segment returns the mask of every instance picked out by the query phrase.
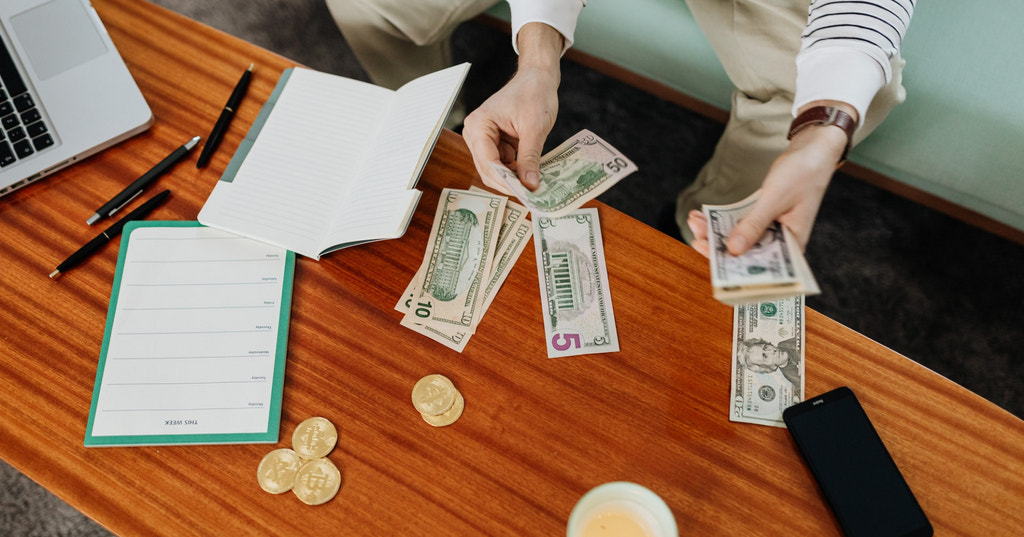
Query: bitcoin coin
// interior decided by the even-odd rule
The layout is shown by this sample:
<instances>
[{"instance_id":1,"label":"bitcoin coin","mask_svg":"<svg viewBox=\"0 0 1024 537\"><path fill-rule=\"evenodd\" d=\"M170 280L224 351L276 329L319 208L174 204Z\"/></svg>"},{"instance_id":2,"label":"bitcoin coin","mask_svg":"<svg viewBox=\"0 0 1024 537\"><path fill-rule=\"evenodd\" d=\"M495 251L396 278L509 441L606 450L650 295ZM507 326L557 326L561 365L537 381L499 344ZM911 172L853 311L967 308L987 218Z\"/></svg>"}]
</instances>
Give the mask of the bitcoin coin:
<instances>
[{"instance_id":1,"label":"bitcoin coin","mask_svg":"<svg viewBox=\"0 0 1024 537\"><path fill-rule=\"evenodd\" d=\"M415 408L425 416L439 416L451 409L456 399L457 390L451 380L441 374L433 374L421 378L414 387L412 393L412 401Z\"/></svg>"},{"instance_id":2,"label":"bitcoin coin","mask_svg":"<svg viewBox=\"0 0 1024 537\"><path fill-rule=\"evenodd\" d=\"M309 460L324 457L332 451L336 444L338 436L335 426L327 419L320 417L313 417L305 420L296 427L292 437L293 448L300 458Z\"/></svg>"},{"instance_id":3,"label":"bitcoin coin","mask_svg":"<svg viewBox=\"0 0 1024 537\"><path fill-rule=\"evenodd\" d=\"M296 474L302 462L299 456L291 449L282 448L271 451L265 455L258 466L257 477L260 487L267 492L273 494L280 494L292 489Z\"/></svg>"},{"instance_id":4,"label":"bitcoin coin","mask_svg":"<svg viewBox=\"0 0 1024 537\"><path fill-rule=\"evenodd\" d=\"M329 460L325 458L305 461L296 473L294 486L292 490L299 500L309 505L320 505L332 499L339 490L341 482L341 474L337 467Z\"/></svg>"},{"instance_id":5,"label":"bitcoin coin","mask_svg":"<svg viewBox=\"0 0 1024 537\"><path fill-rule=\"evenodd\" d=\"M434 416L423 414L422 416L425 421L431 425L437 427L441 427L449 425L457 421L462 414L465 406L465 401L461 393L456 390L454 403L448 411L440 415Z\"/></svg>"}]
</instances>

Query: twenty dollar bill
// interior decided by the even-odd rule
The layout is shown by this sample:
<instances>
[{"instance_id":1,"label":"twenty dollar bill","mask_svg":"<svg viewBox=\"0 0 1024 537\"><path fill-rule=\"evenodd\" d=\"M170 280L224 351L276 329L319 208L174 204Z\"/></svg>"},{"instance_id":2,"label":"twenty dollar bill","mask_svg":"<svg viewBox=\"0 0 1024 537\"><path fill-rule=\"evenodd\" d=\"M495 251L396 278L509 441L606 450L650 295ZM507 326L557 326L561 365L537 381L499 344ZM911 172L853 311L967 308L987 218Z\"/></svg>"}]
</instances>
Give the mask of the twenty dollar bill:
<instances>
[{"instance_id":1,"label":"twenty dollar bill","mask_svg":"<svg viewBox=\"0 0 1024 537\"><path fill-rule=\"evenodd\" d=\"M782 414L785 409L803 400L805 386L804 339L804 306L802 296L743 304L734 307L734 322L730 421L785 427Z\"/></svg>"}]
</instances>

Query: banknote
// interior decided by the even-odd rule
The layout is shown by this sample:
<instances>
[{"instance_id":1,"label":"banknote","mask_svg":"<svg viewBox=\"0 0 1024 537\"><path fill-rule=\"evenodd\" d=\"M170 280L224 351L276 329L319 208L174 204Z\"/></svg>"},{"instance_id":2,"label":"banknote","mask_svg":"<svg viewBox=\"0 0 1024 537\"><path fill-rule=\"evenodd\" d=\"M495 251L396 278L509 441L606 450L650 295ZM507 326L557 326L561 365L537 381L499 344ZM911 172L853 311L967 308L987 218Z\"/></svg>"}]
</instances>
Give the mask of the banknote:
<instances>
[{"instance_id":1,"label":"banknote","mask_svg":"<svg viewBox=\"0 0 1024 537\"><path fill-rule=\"evenodd\" d=\"M730 421L785 427L782 415L785 409L803 400L805 387L804 330L804 296L794 296L786 298L735 305L732 364Z\"/></svg>"},{"instance_id":2,"label":"banknote","mask_svg":"<svg viewBox=\"0 0 1024 537\"><path fill-rule=\"evenodd\" d=\"M774 221L758 242L743 255L733 256L727 250L725 243L737 223L750 211L757 199L758 192L735 204L717 206L705 205L703 211L708 223L709 256L714 297L724 303L734 305L761 300L798 295L810 296L821 292L798 244L788 228Z\"/></svg>"},{"instance_id":3,"label":"banknote","mask_svg":"<svg viewBox=\"0 0 1024 537\"><path fill-rule=\"evenodd\" d=\"M493 256L491 271L483 292L483 304L477 316L468 328L460 326L427 324L418 321L418 317L406 315L401 322L402 325L445 345L458 352L462 352L483 316L526 246L533 232L525 206L508 200L498 236L496 251ZM424 269L421 267L394 308L403 313L409 312Z\"/></svg>"},{"instance_id":4,"label":"banknote","mask_svg":"<svg viewBox=\"0 0 1024 537\"><path fill-rule=\"evenodd\" d=\"M536 216L558 217L568 214L599 195L625 177L636 171L637 166L608 143L589 130L584 129L542 157L540 161L540 186L533 192L523 186L515 172L503 166L493 165L495 170L518 199Z\"/></svg>"},{"instance_id":5,"label":"banknote","mask_svg":"<svg viewBox=\"0 0 1024 537\"><path fill-rule=\"evenodd\" d=\"M528 218L529 214L525 206L510 200L506 203L505 216L498 239L498 245L492 265L492 270L484 292L484 303L481 311L485 313L494 299L498 291L522 253L533 234L533 226Z\"/></svg>"},{"instance_id":6,"label":"banknote","mask_svg":"<svg viewBox=\"0 0 1024 537\"><path fill-rule=\"evenodd\" d=\"M619 347L609 287L597 208L587 208L556 218L533 215L534 243L536 254L548 358L619 351Z\"/></svg>"},{"instance_id":7,"label":"banknote","mask_svg":"<svg viewBox=\"0 0 1024 537\"><path fill-rule=\"evenodd\" d=\"M462 190L444 189L439 200L424 259L418 274L417 286L410 291L409 305L405 316L409 321L445 328L471 329L478 320L483 302L482 297L490 272L507 197Z\"/></svg>"}]
</instances>

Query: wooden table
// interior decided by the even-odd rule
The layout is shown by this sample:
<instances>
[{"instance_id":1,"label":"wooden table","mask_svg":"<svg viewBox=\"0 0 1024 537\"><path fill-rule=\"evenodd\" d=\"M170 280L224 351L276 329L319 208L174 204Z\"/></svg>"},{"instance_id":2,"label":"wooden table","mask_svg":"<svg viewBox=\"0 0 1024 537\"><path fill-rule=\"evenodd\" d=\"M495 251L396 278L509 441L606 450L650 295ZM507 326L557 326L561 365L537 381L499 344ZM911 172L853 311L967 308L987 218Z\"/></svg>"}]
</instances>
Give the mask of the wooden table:
<instances>
[{"instance_id":1,"label":"wooden table","mask_svg":"<svg viewBox=\"0 0 1024 537\"><path fill-rule=\"evenodd\" d=\"M117 255L117 242L55 282L46 277L60 261L98 232L83 222L101 204L177 146L196 134L205 136L242 70L252 61L257 65L250 92L218 153L206 169L195 170L194 155L159 182L174 195L151 219L193 220L288 60L139 0L93 0L157 119L151 130L45 180L0 199L0 280L0 376L3 380L0 457L115 533L126 535L560 535L574 503L590 488L616 479L640 483L660 495L673 510L682 535L838 535L838 529L786 430L728 421L732 309L711 299L707 261L689 248L602 204L599 208L621 353L546 359L535 260L528 248L462 355L401 327L393 305L420 263L440 189L478 182L462 138L445 131L419 184L425 194L405 237L340 251L319 262L300 258L296 266L280 444L86 449L82 446ZM1024 422L953 383L813 311L807 311L807 391L813 394L849 384L859 395L939 535L1018 535L1024 525ZM261 491L254 476L258 462L271 448L288 446L295 425L314 414L329 418L341 430L338 446L330 456L344 474L339 496L324 506L308 507L290 494L275 496ZM455 425L438 429L425 424L409 402L413 383L430 372L448 375L466 398L466 412Z\"/></svg>"}]
</instances>

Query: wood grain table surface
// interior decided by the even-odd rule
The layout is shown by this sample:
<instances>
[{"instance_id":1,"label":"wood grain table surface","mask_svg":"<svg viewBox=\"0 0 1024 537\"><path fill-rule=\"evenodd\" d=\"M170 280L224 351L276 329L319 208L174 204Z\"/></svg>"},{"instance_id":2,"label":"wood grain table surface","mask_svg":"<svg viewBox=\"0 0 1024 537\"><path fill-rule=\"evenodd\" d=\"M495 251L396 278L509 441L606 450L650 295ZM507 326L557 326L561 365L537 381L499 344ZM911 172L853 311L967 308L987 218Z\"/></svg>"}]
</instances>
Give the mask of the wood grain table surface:
<instances>
[{"instance_id":1,"label":"wood grain table surface","mask_svg":"<svg viewBox=\"0 0 1024 537\"><path fill-rule=\"evenodd\" d=\"M218 152L204 170L194 168L198 150L156 183L173 194L149 219L193 220L289 60L140 0L92 0L155 114L155 124L146 132L0 200L0 379L0 457L115 533L122 535L562 535L572 506L587 490L611 480L636 482L661 495L673 512L682 535L840 535L836 524L786 430L728 421L732 309L712 300L707 261L685 245L597 202L621 352L556 359L547 359L535 259L528 246L462 355L398 325L401 315L392 308L421 261L441 188L480 184L462 138L444 131L419 183L423 196L406 236L339 251L318 262L300 257L296 264L279 444L84 449L83 442L116 262L118 241L55 281L47 277L59 262L99 232L84 223L95 209L192 135L206 136L237 79L250 62L256 64L252 86ZM939 535L1018 536L1024 527L1024 422L943 377L813 311L806 312L806 390L813 395L846 384L857 393ZM344 473L339 495L324 506L308 507L291 494L269 495L258 487L255 470L264 453L288 445L295 425L311 416L324 416L337 426L341 437L330 458ZM446 428L431 428L412 407L410 396L415 381L432 372L449 376L467 400L460 421Z\"/></svg>"}]
</instances>

